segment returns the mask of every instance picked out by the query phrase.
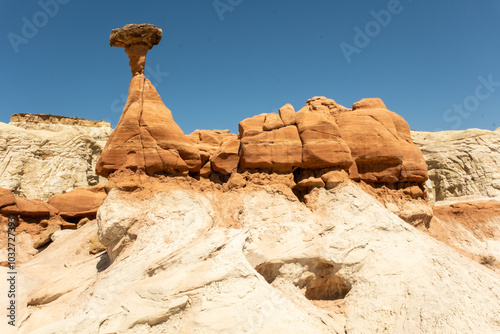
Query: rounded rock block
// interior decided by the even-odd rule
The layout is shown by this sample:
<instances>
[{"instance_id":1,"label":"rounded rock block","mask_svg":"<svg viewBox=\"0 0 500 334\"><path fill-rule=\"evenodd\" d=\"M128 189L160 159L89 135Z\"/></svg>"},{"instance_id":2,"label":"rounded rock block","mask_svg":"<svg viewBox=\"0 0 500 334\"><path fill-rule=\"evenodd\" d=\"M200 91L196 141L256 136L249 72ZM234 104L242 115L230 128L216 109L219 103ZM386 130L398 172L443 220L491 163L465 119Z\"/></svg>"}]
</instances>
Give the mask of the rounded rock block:
<instances>
[{"instance_id":1,"label":"rounded rock block","mask_svg":"<svg viewBox=\"0 0 500 334\"><path fill-rule=\"evenodd\" d=\"M427 167L421 151L411 140L410 129L406 121L400 116L388 110L380 99L363 99L353 105L353 111L341 113L337 119L342 137L350 148L352 157L355 162L355 166L351 166L350 173L351 179L362 180L369 183L383 183L416 182L422 184L427 180Z\"/></svg>"},{"instance_id":2,"label":"rounded rock block","mask_svg":"<svg viewBox=\"0 0 500 334\"><path fill-rule=\"evenodd\" d=\"M303 145L302 158L302 163L301 168L310 169L320 169L330 167L340 167L347 170L351 165L353 161L351 155L350 150L342 138L338 126L327 116L321 113L303 112L296 113L296 119L298 131Z\"/></svg>"},{"instance_id":3,"label":"rounded rock block","mask_svg":"<svg viewBox=\"0 0 500 334\"><path fill-rule=\"evenodd\" d=\"M252 118L242 121L239 126L240 130L239 137L241 138L240 161L240 167L243 169L262 169L279 172L290 172L301 165L302 159L302 144L296 126L287 126L268 131L263 130L266 115L257 115Z\"/></svg>"}]
</instances>

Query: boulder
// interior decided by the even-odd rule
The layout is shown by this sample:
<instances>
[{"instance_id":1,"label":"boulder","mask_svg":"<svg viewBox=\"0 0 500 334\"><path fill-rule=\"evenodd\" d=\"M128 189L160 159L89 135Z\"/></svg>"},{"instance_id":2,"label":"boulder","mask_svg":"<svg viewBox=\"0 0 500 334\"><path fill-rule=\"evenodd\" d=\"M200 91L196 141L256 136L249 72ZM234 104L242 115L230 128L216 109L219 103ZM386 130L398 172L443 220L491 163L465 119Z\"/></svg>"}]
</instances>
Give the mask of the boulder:
<instances>
[{"instance_id":1,"label":"boulder","mask_svg":"<svg viewBox=\"0 0 500 334\"><path fill-rule=\"evenodd\" d=\"M60 211L60 216L64 218L86 217L92 219L96 217L97 211L104 201L107 195L103 186L102 185L86 188L78 188L72 191L54 196L49 199L48 203Z\"/></svg>"},{"instance_id":2,"label":"boulder","mask_svg":"<svg viewBox=\"0 0 500 334\"><path fill-rule=\"evenodd\" d=\"M483 197L495 197L500 196L500 127L494 131L475 129L434 132L411 132L413 141L420 147L427 163L429 178L425 185L431 203L447 200L454 197L470 196Z\"/></svg>"},{"instance_id":3,"label":"boulder","mask_svg":"<svg viewBox=\"0 0 500 334\"><path fill-rule=\"evenodd\" d=\"M0 209L0 213L6 215L12 215L10 214L18 215L26 217L43 217L54 216L60 212L56 208L40 199L34 199L32 200L15 196L15 204L4 207Z\"/></svg>"},{"instance_id":4,"label":"boulder","mask_svg":"<svg viewBox=\"0 0 500 334\"><path fill-rule=\"evenodd\" d=\"M212 171L211 165L210 161L207 161L200 170L200 176L205 177L209 177Z\"/></svg>"},{"instance_id":5,"label":"boulder","mask_svg":"<svg viewBox=\"0 0 500 334\"><path fill-rule=\"evenodd\" d=\"M332 120L335 120L337 116L340 112L347 111L348 109L332 100L323 96L316 96L306 101L306 105L297 112L307 112L320 113L332 118Z\"/></svg>"},{"instance_id":6,"label":"boulder","mask_svg":"<svg viewBox=\"0 0 500 334\"><path fill-rule=\"evenodd\" d=\"M56 232L57 231L61 230L61 227L57 225L48 225L46 229L40 233L39 237L34 242L33 248L38 248L43 246L52 241L51 238L52 234Z\"/></svg>"},{"instance_id":7,"label":"boulder","mask_svg":"<svg viewBox=\"0 0 500 334\"><path fill-rule=\"evenodd\" d=\"M47 200L53 195L77 188L95 185L106 180L96 175L95 170L96 163L111 132L111 128L108 123L104 124L100 122L87 121L90 125L82 122L70 125L71 121L63 122L58 122L59 118L51 116L45 123L34 123L39 120L43 121L36 115L30 115L35 121L17 122L9 124L0 123L0 188L15 189L17 195L31 199L36 198ZM48 122L53 121L57 123Z\"/></svg>"},{"instance_id":8,"label":"boulder","mask_svg":"<svg viewBox=\"0 0 500 334\"><path fill-rule=\"evenodd\" d=\"M15 202L15 197L12 192L8 189L0 188L0 208L7 206L14 205L15 205L16 201Z\"/></svg>"},{"instance_id":9,"label":"boulder","mask_svg":"<svg viewBox=\"0 0 500 334\"><path fill-rule=\"evenodd\" d=\"M387 109L383 101L379 98L365 98L355 103L354 103L352 107L353 111L357 110L366 109Z\"/></svg>"},{"instance_id":10,"label":"boulder","mask_svg":"<svg viewBox=\"0 0 500 334\"><path fill-rule=\"evenodd\" d=\"M349 178L348 174L343 170L334 170L336 171L331 171L326 173L321 176L321 179L324 181L326 189L330 189L335 187L340 184L346 182L350 179Z\"/></svg>"},{"instance_id":11,"label":"boulder","mask_svg":"<svg viewBox=\"0 0 500 334\"><path fill-rule=\"evenodd\" d=\"M292 105L290 104L285 104L284 106L279 109L279 114L285 126L291 125L295 125L296 121L295 120L295 111Z\"/></svg>"},{"instance_id":12,"label":"boulder","mask_svg":"<svg viewBox=\"0 0 500 334\"><path fill-rule=\"evenodd\" d=\"M186 174L190 171L197 172L201 167L201 160L199 152L188 139L173 119L171 112L163 103L152 83L141 74L133 77L130 84L128 100L119 123L111 135L97 163L96 170L97 174L107 178L111 173L122 168L145 171L149 176L161 172Z\"/></svg>"},{"instance_id":13,"label":"boulder","mask_svg":"<svg viewBox=\"0 0 500 334\"><path fill-rule=\"evenodd\" d=\"M281 128L285 126L285 125L281 118L278 114L274 113L270 113L266 115L263 127L264 132L265 131L270 131L272 130Z\"/></svg>"},{"instance_id":14,"label":"boulder","mask_svg":"<svg viewBox=\"0 0 500 334\"><path fill-rule=\"evenodd\" d=\"M307 178L306 178L298 182L297 183L295 187L297 189L311 188L318 187L324 187L325 185L324 181L320 178L311 177Z\"/></svg>"},{"instance_id":15,"label":"boulder","mask_svg":"<svg viewBox=\"0 0 500 334\"><path fill-rule=\"evenodd\" d=\"M214 154L220 149L221 145L229 141L237 140L237 135L229 132L229 130L196 130L187 136L195 145L195 147L199 150L202 164L202 168L200 171L200 175L205 175L206 176L211 173L210 164L206 163L211 159Z\"/></svg>"},{"instance_id":16,"label":"boulder","mask_svg":"<svg viewBox=\"0 0 500 334\"><path fill-rule=\"evenodd\" d=\"M227 141L219 147L219 148L210 159L211 169L214 171L229 175L237 170L239 160L239 156L238 156L240 144L240 140L236 139L231 140Z\"/></svg>"}]
</instances>

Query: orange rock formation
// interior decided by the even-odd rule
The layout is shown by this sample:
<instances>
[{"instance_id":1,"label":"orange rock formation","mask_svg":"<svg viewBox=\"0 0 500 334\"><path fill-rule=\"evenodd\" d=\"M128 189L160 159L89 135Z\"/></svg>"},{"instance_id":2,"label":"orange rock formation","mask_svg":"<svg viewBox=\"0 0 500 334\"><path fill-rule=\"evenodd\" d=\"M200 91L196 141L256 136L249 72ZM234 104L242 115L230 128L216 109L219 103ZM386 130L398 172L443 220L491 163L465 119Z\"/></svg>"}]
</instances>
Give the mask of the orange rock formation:
<instances>
[{"instance_id":1,"label":"orange rock formation","mask_svg":"<svg viewBox=\"0 0 500 334\"><path fill-rule=\"evenodd\" d=\"M124 47L129 56L133 77L130 83L128 99L119 122L116 128L111 135L97 164L96 169L97 174L107 178L109 174L122 168L145 171L149 176L160 173L187 175L188 171L197 173L201 167L201 160L199 152L174 121L171 112L163 103L156 90L149 80L144 77L144 67L146 54L149 49L160 41L162 33L156 26L143 24L141 25L128 25L120 29L113 30L110 39L111 46Z\"/></svg>"},{"instance_id":2,"label":"orange rock formation","mask_svg":"<svg viewBox=\"0 0 500 334\"><path fill-rule=\"evenodd\" d=\"M154 87L144 76L144 67L147 51L160 42L162 32L155 25L142 24L126 26L112 31L110 38L111 46L124 47L129 57L133 76L130 84L128 100L116 129L112 134L97 164L96 174L106 177L116 171L124 169L142 171L149 175L161 174L174 175L199 175L206 178L214 174L226 177L236 172L252 171L263 172L294 173L298 189L304 189L336 183L325 175L330 172L344 170L351 179L372 184L385 184L391 187L422 186L427 179L427 167L420 149L412 143L409 126L402 117L388 110L381 99L363 99L348 109L325 97L315 97L307 101L305 106L297 112L290 103L280 108L279 113L262 114L240 121L238 138L233 135L216 131L198 130L187 137L175 122L169 109L164 105Z\"/></svg>"}]
</instances>

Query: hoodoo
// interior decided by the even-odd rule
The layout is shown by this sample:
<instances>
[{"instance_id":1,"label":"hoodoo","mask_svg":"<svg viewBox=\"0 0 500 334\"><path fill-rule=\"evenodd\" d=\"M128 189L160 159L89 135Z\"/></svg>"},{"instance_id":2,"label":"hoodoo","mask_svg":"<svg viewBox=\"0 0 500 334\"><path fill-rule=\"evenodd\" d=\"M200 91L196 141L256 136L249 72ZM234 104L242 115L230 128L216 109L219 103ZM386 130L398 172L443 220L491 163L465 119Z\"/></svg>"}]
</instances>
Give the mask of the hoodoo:
<instances>
[{"instance_id":1,"label":"hoodoo","mask_svg":"<svg viewBox=\"0 0 500 334\"><path fill-rule=\"evenodd\" d=\"M117 47L124 47L130 61L130 65L133 76L129 86L128 99L116 128L111 135L96 166L96 173L101 176L107 177L114 172L121 169L140 170L149 175L164 173L172 175L186 175L190 172L198 172L202 166L199 152L189 140L173 119L171 111L165 106L156 90L149 80L144 77L144 69L147 52L162 39L162 30L151 24L129 24L120 29L111 30L110 45Z\"/></svg>"}]
</instances>

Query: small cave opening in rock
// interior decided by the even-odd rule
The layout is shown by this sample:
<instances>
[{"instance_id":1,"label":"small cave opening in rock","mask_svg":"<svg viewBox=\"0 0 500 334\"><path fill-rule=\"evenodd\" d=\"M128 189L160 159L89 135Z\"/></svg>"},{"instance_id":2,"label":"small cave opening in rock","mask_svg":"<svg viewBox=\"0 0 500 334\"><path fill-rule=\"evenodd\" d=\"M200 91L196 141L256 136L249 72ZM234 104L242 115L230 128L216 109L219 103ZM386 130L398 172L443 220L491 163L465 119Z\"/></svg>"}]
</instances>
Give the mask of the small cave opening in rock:
<instances>
[{"instance_id":1,"label":"small cave opening in rock","mask_svg":"<svg viewBox=\"0 0 500 334\"><path fill-rule=\"evenodd\" d=\"M296 262L280 263L264 263L259 265L255 268L258 273L264 277L269 284L273 284L278 278L289 282L297 287L308 300L313 301L333 301L343 299L351 291L351 286L342 277L338 275L338 266L324 261L306 259L308 260L297 260Z\"/></svg>"},{"instance_id":2,"label":"small cave opening in rock","mask_svg":"<svg viewBox=\"0 0 500 334\"><path fill-rule=\"evenodd\" d=\"M305 293L305 297L310 300L332 300L343 299L347 294L350 290L350 286L349 286L339 277L334 275L332 276L321 276L313 278L306 287Z\"/></svg>"}]
</instances>

